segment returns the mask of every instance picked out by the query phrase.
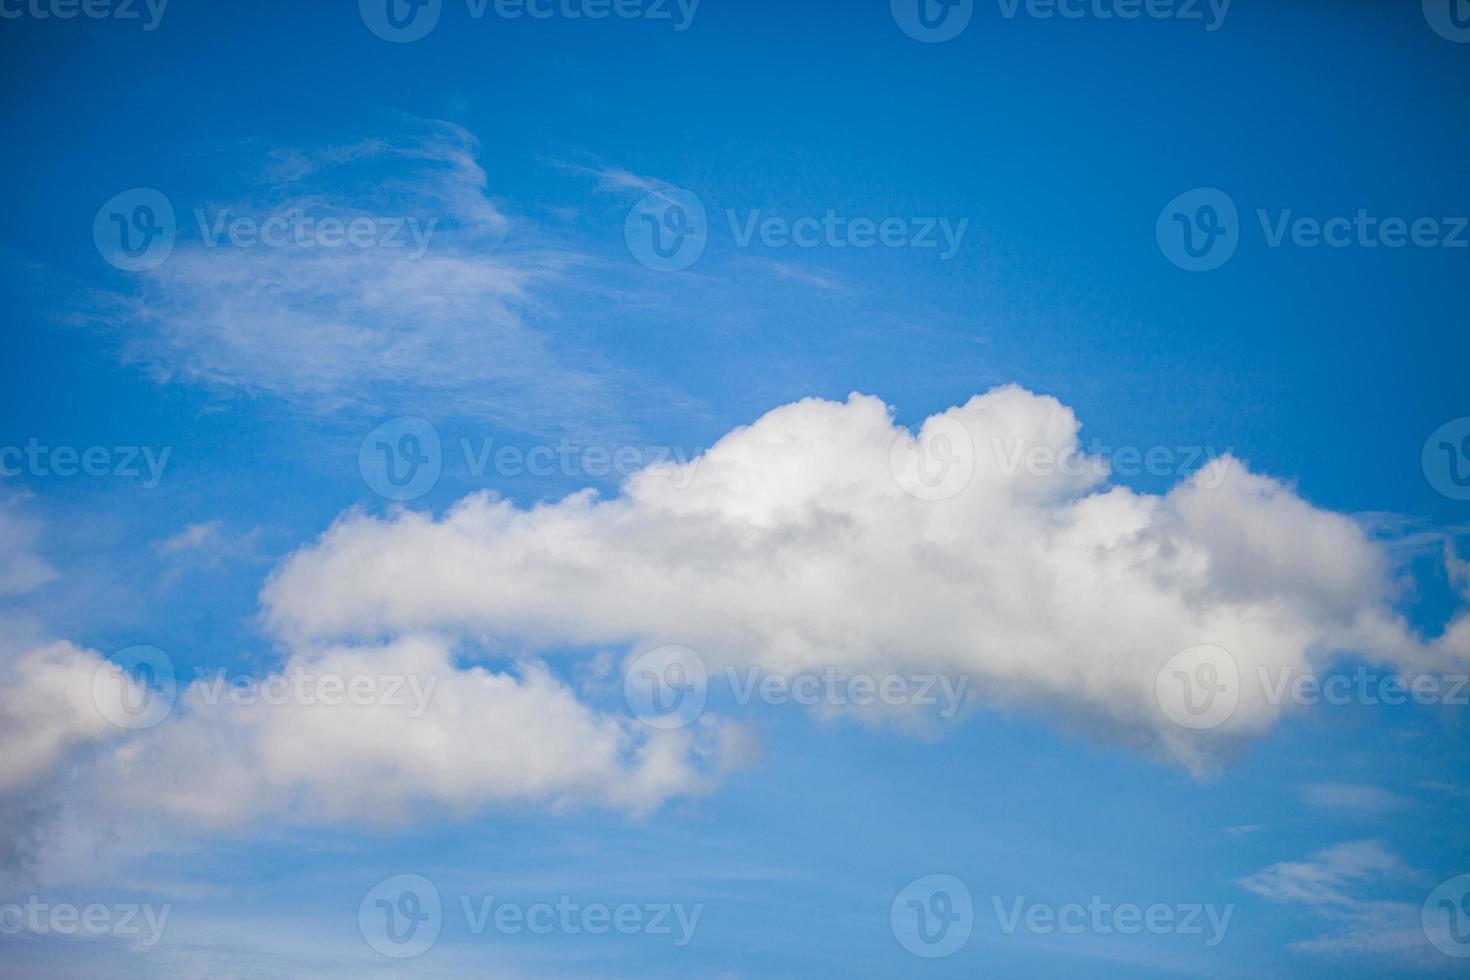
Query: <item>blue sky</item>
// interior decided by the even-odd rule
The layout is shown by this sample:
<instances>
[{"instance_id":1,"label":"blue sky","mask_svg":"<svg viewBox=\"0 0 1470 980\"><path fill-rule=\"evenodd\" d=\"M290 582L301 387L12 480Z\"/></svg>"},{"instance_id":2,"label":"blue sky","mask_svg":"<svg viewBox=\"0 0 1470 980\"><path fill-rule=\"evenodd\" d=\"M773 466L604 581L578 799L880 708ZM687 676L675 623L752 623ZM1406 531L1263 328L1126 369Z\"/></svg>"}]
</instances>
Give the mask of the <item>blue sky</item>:
<instances>
[{"instance_id":1,"label":"blue sky","mask_svg":"<svg viewBox=\"0 0 1470 980\"><path fill-rule=\"evenodd\" d=\"M904 3L386 3L112 5L67 19L64 0L0 0L4 55L6 354L0 403L0 976L1417 976L1470 970L1467 673L1470 669L1470 403L1466 396L1470 35L1465 4L1195 4L1059 3ZM370 703L330 706L267 684L303 676L375 684ZM863 705L819 685L825 671L906 685L907 701ZM1340 703L1270 692L1284 677L1342 682ZM513 921L559 900L578 907L541 935ZM1179 677L1223 694L1225 715L1170 693ZM393 924L424 909L427 881L441 906L405 945ZM589 934L584 910L622 908L630 927ZM1413 704L1382 703L1394 678L1434 685ZM1156 908L1164 926L1128 930L1119 907ZM50 912L98 905L101 925L84 929ZM804 677L819 692L809 705L779 695ZM221 672L240 686L235 702L207 684ZM510 905L508 927L473 912Z\"/></svg>"}]
</instances>

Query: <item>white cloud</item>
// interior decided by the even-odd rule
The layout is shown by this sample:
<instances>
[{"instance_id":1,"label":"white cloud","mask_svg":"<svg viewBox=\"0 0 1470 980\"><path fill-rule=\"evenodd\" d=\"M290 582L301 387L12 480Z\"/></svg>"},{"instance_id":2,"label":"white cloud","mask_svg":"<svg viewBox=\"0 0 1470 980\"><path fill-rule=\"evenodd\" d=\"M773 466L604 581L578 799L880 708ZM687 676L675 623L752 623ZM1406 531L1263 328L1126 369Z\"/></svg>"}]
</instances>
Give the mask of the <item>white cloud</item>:
<instances>
[{"instance_id":1,"label":"white cloud","mask_svg":"<svg viewBox=\"0 0 1470 980\"><path fill-rule=\"evenodd\" d=\"M707 791L722 763L730 734L714 721L695 731L657 733L630 719L592 710L540 663L525 663L513 674L455 665L447 644L418 636L381 647L334 648L295 658L284 667L336 678L412 676L429 695L420 701L404 686L400 703L210 703L205 682L193 684L183 696L178 717L118 747L101 763L100 774L120 802L183 816L204 826L243 826L259 818L294 817L311 820L403 821L426 807L443 807L467 816L494 804L529 803L557 808L588 803L636 813L649 811L673 796Z\"/></svg>"},{"instance_id":2,"label":"white cloud","mask_svg":"<svg viewBox=\"0 0 1470 980\"><path fill-rule=\"evenodd\" d=\"M70 747L109 736L117 732L94 701L94 678L105 661L97 654L61 641L8 658L3 663L6 684L0 690L0 791L11 790L51 770ZM100 683L118 686L102 690L102 696L121 700L123 677L109 681L105 672Z\"/></svg>"},{"instance_id":3,"label":"white cloud","mask_svg":"<svg viewBox=\"0 0 1470 980\"><path fill-rule=\"evenodd\" d=\"M1106 485L1100 462L1064 473L1004 469L1014 445L1045 447L1059 458L1077 449L1078 420L1058 401L1006 386L926 422L928 429L957 422L976 448L973 477L953 498L928 502L904 492L889 466L894 441L908 438L876 398L853 395L844 404L812 399L784 406L727 435L680 474L661 467L636 474L613 500L585 492L524 511L487 493L465 498L441 518L403 510L383 519L353 512L284 563L262 593L266 616L280 633L302 640L379 637L423 630L512 635L534 644L678 643L697 649L713 666L753 664L782 675L833 665L850 670L969 673L988 700L1029 706L1064 722L1165 751L1198 769L1227 736L1262 732L1285 708L1268 702L1257 667L1302 669L1343 649L1389 663L1443 664L1470 651L1470 621L1463 616L1436 642L1419 641L1390 606L1396 589L1388 556L1352 519L1310 506L1287 487L1228 459L1158 497ZM1240 701L1229 721L1213 732L1182 729L1164 717L1154 699L1155 674L1174 653L1202 643L1229 650L1240 667Z\"/></svg>"}]
</instances>

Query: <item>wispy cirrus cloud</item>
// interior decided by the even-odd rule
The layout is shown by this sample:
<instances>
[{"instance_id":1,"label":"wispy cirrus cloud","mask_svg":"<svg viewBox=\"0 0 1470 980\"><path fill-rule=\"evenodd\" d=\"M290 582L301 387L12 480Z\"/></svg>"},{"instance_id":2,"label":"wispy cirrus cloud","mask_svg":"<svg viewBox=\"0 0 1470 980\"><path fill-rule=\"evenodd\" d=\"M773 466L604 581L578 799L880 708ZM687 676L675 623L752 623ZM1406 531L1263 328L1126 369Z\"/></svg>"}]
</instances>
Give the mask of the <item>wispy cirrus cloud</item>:
<instances>
[{"instance_id":1,"label":"wispy cirrus cloud","mask_svg":"<svg viewBox=\"0 0 1470 980\"><path fill-rule=\"evenodd\" d=\"M494 420L528 431L594 430L617 423L628 390L648 390L630 371L599 356L578 329L563 318L556 297L612 286L600 261L572 244L542 238L536 229L509 217L490 195L475 136L453 123L416 123L403 135L321 147L274 150L248 172L245 191L233 200L209 203L176 202L180 239L165 261L137 277L135 291L98 293L84 317L116 333L124 358L147 367L156 378L280 398L315 412L419 412ZM367 222L373 233L362 246L301 236L297 229L324 221ZM231 241L235 218L285 228L270 246L253 234L243 245Z\"/></svg>"},{"instance_id":2,"label":"wispy cirrus cloud","mask_svg":"<svg viewBox=\"0 0 1470 980\"><path fill-rule=\"evenodd\" d=\"M1448 969L1455 964L1430 946L1421 922L1421 903L1382 897L1385 893L1422 890L1427 894L1432 879L1411 867L1378 840L1356 840L1335 845L1315 852L1304 860L1277 863L1237 881L1244 888L1276 904L1303 907L1322 923L1324 931L1316 936L1291 943L1289 948L1300 953L1325 956L1385 956L1426 969Z\"/></svg>"}]
</instances>

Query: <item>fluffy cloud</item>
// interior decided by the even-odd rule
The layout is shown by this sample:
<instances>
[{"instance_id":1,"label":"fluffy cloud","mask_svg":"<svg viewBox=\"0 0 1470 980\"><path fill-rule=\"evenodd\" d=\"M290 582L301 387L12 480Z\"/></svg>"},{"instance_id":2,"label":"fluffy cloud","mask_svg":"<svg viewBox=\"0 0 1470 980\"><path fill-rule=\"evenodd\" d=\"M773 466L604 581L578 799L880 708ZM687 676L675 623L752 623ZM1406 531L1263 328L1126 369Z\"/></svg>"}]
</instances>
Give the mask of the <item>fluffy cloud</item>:
<instances>
[{"instance_id":1,"label":"fluffy cloud","mask_svg":"<svg viewBox=\"0 0 1470 980\"><path fill-rule=\"evenodd\" d=\"M179 815L205 827L241 826L263 817L298 817L309 820L401 821L430 805L467 815L493 804L527 803L558 807L586 803L634 812L649 811L673 796L706 791L734 748L732 732L712 719L692 731L656 732L633 720L594 711L542 665L530 661L511 674L455 665L448 645L430 638L410 637L379 648L337 648L294 658L272 677L284 680L272 693L272 678L243 689L238 701L221 679L196 681L184 691L175 718L118 747L101 763L101 774L118 802ZM371 681L372 694L351 698L344 693L355 680Z\"/></svg>"},{"instance_id":2,"label":"fluffy cloud","mask_svg":"<svg viewBox=\"0 0 1470 980\"><path fill-rule=\"evenodd\" d=\"M463 662L465 651L433 636L407 636L383 645L301 646L268 676L250 679L209 676L174 684L166 658L145 650L153 674L131 673L133 658L112 659L66 642L18 643L7 627L0 644L0 882L92 880L152 850L177 847L177 831L243 831L273 822L395 822L430 811L469 815L497 805L598 806L638 815L672 798L708 792L747 751L742 730L711 717L678 731L655 731L625 714L595 709L539 661L525 660L499 672ZM22 548L0 558L0 580L45 579L26 570L45 566L34 552ZM14 526L12 539L33 541L37 526Z\"/></svg>"},{"instance_id":3,"label":"fluffy cloud","mask_svg":"<svg viewBox=\"0 0 1470 980\"><path fill-rule=\"evenodd\" d=\"M347 514L316 543L286 560L262 593L268 621L297 642L377 638L424 630L514 636L534 645L679 643L692 647L714 666L751 665L783 675L832 666L854 671L964 673L989 701L1025 706L1132 743L1144 743L1199 768L1229 736L1261 732L1284 710L1269 700L1258 670L1305 670L1343 650L1392 665L1440 666L1470 651L1470 622L1463 616L1434 643L1415 638L1391 607L1396 588L1387 554L1350 518L1310 506L1286 486L1225 457L1160 496L1108 485L1103 461L1080 456L1075 415L1054 399L1005 386L927 420L915 442L878 399L855 394L842 403L811 399L782 407L727 435L687 467L657 466L633 476L613 500L588 491L524 510L486 493L465 498L440 518L404 510L385 517ZM1228 719L1209 731L1180 727L1161 711L1154 684L1174 654L1203 643L1225 649L1239 669L1239 702ZM957 465L972 471L957 492L937 500L915 478L924 453L972 446ZM1066 466L1015 464L1030 451Z\"/></svg>"}]
</instances>

